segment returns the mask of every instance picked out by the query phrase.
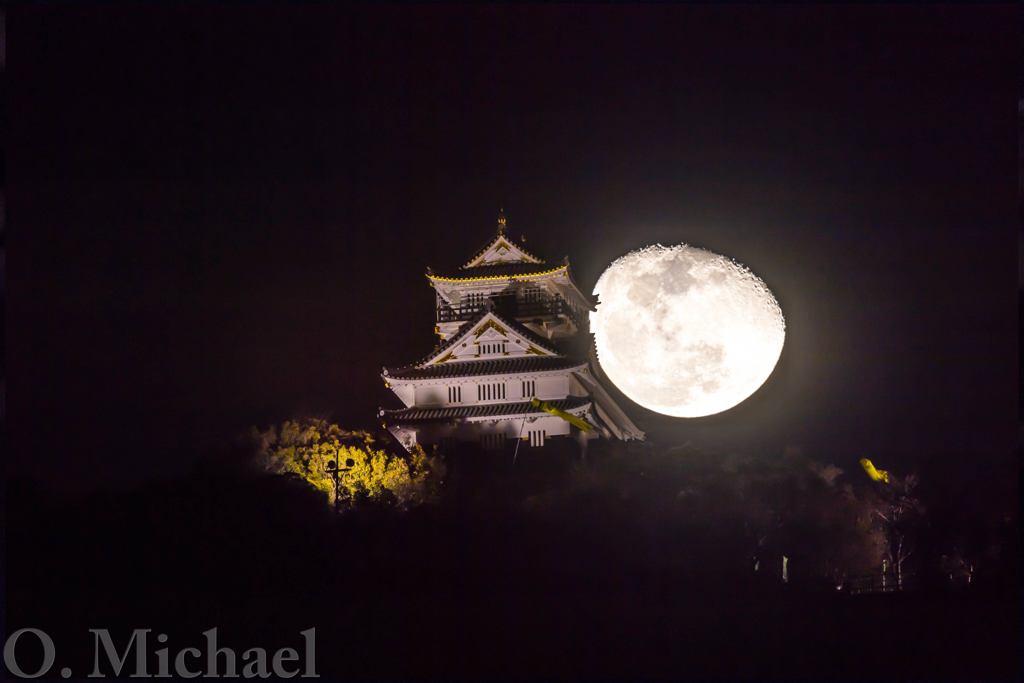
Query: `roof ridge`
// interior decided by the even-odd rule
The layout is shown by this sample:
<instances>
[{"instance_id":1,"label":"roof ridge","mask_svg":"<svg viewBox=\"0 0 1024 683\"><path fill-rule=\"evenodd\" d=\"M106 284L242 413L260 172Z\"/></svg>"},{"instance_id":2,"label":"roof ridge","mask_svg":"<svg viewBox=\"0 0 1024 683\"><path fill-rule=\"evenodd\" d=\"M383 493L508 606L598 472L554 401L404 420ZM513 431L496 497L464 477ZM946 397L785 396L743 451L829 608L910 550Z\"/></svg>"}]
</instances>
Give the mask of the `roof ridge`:
<instances>
[{"instance_id":1,"label":"roof ridge","mask_svg":"<svg viewBox=\"0 0 1024 683\"><path fill-rule=\"evenodd\" d=\"M545 264L546 260L529 251L521 244L515 242L504 231L500 231L491 239L459 268L461 269L469 269L477 267L482 267L483 264L475 266L470 265L484 254L500 240L503 240L520 251L525 255L538 261L538 264Z\"/></svg>"},{"instance_id":2,"label":"roof ridge","mask_svg":"<svg viewBox=\"0 0 1024 683\"><path fill-rule=\"evenodd\" d=\"M507 319L495 311L491 311L499 320L507 324L521 335L545 349L559 356L564 356L564 353L548 340L531 330L514 318Z\"/></svg>"},{"instance_id":3,"label":"roof ridge","mask_svg":"<svg viewBox=\"0 0 1024 683\"><path fill-rule=\"evenodd\" d=\"M385 418L390 417L412 421L438 419L450 419L454 417L479 417L489 415L498 415L544 413L542 409L533 407L529 401L485 403L452 406L415 406L396 409L378 408L378 417ZM573 410L595 402L592 397L568 396L562 399L552 399L545 401L558 409Z\"/></svg>"},{"instance_id":4,"label":"roof ridge","mask_svg":"<svg viewBox=\"0 0 1024 683\"><path fill-rule=\"evenodd\" d=\"M567 356L540 356L526 354L513 356L456 360L447 363L425 366L409 365L385 369L387 377L395 379L437 379L449 377L462 377L503 373L516 374L535 372L546 372L570 369L589 364L586 359Z\"/></svg>"},{"instance_id":5,"label":"roof ridge","mask_svg":"<svg viewBox=\"0 0 1024 683\"><path fill-rule=\"evenodd\" d=\"M443 351L451 347L474 325L484 318L490 311L485 307L460 326L448 339L438 346L427 355L411 365L419 366L427 362Z\"/></svg>"}]
</instances>

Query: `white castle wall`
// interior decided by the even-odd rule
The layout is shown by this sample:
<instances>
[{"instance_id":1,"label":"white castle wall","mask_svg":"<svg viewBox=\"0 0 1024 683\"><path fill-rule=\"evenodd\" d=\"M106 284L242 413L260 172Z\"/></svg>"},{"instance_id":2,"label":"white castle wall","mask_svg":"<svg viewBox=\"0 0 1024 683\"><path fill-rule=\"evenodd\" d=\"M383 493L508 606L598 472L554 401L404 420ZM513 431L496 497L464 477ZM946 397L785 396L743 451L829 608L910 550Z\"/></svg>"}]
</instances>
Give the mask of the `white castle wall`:
<instances>
[{"instance_id":1,"label":"white castle wall","mask_svg":"<svg viewBox=\"0 0 1024 683\"><path fill-rule=\"evenodd\" d=\"M394 390L407 405L413 405L402 396L408 396L418 406L473 405L495 403L505 403L517 400L528 400L534 397L544 400L555 400L564 398L569 395L586 396L586 391L566 373L558 375L545 375L541 376L525 374L501 378L474 378L463 380L456 379L413 385L394 386ZM504 384L505 388L504 398L479 399L477 387L482 384ZM461 386L461 402L450 404L448 390L450 386ZM533 382L534 393L523 391L523 381Z\"/></svg>"}]
</instances>

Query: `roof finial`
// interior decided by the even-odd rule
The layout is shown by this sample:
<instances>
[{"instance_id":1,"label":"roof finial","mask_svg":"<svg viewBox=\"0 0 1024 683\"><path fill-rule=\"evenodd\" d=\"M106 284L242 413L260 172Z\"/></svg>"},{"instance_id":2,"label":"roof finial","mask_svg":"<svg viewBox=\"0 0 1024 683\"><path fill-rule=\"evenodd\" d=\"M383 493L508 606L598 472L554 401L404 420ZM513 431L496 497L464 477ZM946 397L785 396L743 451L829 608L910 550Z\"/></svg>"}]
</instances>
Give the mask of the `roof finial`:
<instances>
[{"instance_id":1,"label":"roof finial","mask_svg":"<svg viewBox=\"0 0 1024 683\"><path fill-rule=\"evenodd\" d=\"M506 218L504 214L503 208L499 208L499 213L497 222L498 226L498 234L503 236L506 230L507 222Z\"/></svg>"}]
</instances>

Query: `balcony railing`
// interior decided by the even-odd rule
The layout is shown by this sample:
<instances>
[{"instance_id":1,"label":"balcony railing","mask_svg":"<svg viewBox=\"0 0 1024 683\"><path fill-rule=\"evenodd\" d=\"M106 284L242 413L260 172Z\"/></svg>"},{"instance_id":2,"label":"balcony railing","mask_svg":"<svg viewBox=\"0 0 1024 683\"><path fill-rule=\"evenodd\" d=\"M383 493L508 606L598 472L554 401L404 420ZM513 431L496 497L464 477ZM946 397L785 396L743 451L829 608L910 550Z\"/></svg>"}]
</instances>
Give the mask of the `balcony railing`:
<instances>
[{"instance_id":1,"label":"balcony railing","mask_svg":"<svg viewBox=\"0 0 1024 683\"><path fill-rule=\"evenodd\" d=\"M513 297L505 297L497 296L490 299L493 303L493 309L499 314L517 319L566 315L572 318L575 322L579 323L578 312L561 297L537 301L531 301L519 300ZM437 307L437 323L466 321L486 308L487 302L475 302L454 306L442 305Z\"/></svg>"}]
</instances>

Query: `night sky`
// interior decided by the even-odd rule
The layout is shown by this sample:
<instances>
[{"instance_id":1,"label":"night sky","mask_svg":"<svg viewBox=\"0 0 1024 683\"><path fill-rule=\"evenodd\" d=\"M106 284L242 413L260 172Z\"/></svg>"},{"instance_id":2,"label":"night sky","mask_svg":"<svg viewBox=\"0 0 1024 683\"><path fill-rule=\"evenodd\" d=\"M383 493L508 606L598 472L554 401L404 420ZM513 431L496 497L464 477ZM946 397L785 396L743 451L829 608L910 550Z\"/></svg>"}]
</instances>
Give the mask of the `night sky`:
<instances>
[{"instance_id":1,"label":"night sky","mask_svg":"<svg viewBox=\"0 0 1024 683\"><path fill-rule=\"evenodd\" d=\"M918 459L962 457L980 463L1012 454L1017 438L1017 117L1018 11L1013 7L491 6L211 6L181 5L26 5L10 9L7 361L10 473L58 486L103 486L178 474L249 426L315 413L352 428L375 427L377 406L398 406L379 378L381 366L414 362L433 347L433 298L423 271L454 269L492 237L499 205L505 207L512 235L526 234L530 250L556 261L569 254L578 284L588 292L610 260L646 244L686 242L731 256L752 268L774 291L788 320L786 347L773 377L751 400L719 416L690 421L661 417L623 399L624 406L657 443L775 456L790 447L842 465L865 455L896 469Z\"/></svg>"}]
</instances>

